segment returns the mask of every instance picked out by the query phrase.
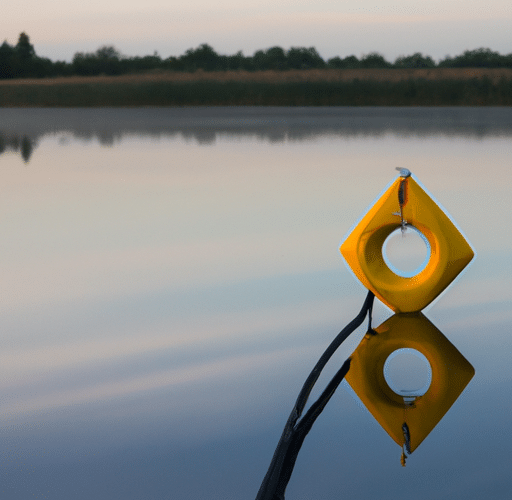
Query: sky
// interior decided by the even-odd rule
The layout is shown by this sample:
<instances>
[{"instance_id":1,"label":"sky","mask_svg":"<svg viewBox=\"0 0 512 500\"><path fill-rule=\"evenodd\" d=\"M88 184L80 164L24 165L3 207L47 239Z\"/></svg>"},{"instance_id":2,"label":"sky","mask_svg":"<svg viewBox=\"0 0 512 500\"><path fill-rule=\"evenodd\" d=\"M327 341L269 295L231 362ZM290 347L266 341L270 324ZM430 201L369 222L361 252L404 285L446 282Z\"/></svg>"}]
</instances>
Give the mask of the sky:
<instances>
[{"instance_id":1,"label":"sky","mask_svg":"<svg viewBox=\"0 0 512 500\"><path fill-rule=\"evenodd\" d=\"M392 62L398 56L421 52L438 60L480 47L487 47L504 55L512 52L509 33L512 17L512 3L508 0L397 0L385 3L380 0L253 0L219 0L215 2L208 0L91 0L81 3L64 0L20 0L3 4L0 22L0 38L14 45L22 31L27 33L39 56L57 60L71 60L76 52L92 52L104 45L114 45L123 55L130 56L153 54L156 50L161 57L177 56L206 42L220 54L233 54L240 50L246 55L277 45L287 49L291 47L315 47L324 59L354 55L358 57L377 50Z\"/></svg>"}]
</instances>

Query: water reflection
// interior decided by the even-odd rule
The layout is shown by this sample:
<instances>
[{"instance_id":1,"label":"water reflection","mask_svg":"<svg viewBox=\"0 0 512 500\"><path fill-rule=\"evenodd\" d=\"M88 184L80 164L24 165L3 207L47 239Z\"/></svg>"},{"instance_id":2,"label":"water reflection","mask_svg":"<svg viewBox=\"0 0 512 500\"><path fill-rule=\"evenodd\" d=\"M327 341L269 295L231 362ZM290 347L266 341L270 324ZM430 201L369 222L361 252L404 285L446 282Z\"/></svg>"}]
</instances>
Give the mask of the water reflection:
<instances>
[{"instance_id":1,"label":"water reflection","mask_svg":"<svg viewBox=\"0 0 512 500\"><path fill-rule=\"evenodd\" d=\"M300 386L333 335L360 308L362 292L339 257L339 239L389 179L396 166L410 166L463 227L480 257L464 276L464 286L452 287L426 314L473 364L478 374L403 470L398 464L398 447L368 412L355 404L347 390L338 389L306 440L287 491L289 499L340 497L392 499L404 494L404 483L418 500L453 497L455 489L463 499L506 498L510 488L509 401L504 397L511 384L510 353L512 234L491 221L493 214L508 215L512 210L510 192L511 130L504 130L506 110L375 110L375 120L369 110L325 110L325 121L318 110L249 110L246 116L235 110L153 110L0 110L0 129L5 137L28 137L37 146L24 169L20 149L0 155L2 171L1 307L2 430L3 496L6 500L48 496L56 500L102 498L176 498L199 499L254 498ZM359 330L345 342L325 373L326 381L358 345L366 331ZM391 313L378 302L374 314L376 326ZM445 117L437 131L432 113ZM368 463L372 463L372 481L368 481ZM461 128L444 126L457 120Z\"/></svg>"},{"instance_id":2,"label":"water reflection","mask_svg":"<svg viewBox=\"0 0 512 500\"><path fill-rule=\"evenodd\" d=\"M322 137L374 137L392 134L404 137L459 136L470 138L480 138L512 135L512 117L506 108L324 108L220 107L216 108L157 108L148 113L147 109L16 109L6 108L0 110L0 139L10 144L17 140L20 145L19 149L25 161L29 161L34 145L45 135L66 132L78 139L88 141L97 139L102 145L110 146L128 136L179 137L204 145L214 144L217 139L228 135L234 137L252 137L272 143L311 140Z\"/></svg>"},{"instance_id":3,"label":"water reflection","mask_svg":"<svg viewBox=\"0 0 512 500\"><path fill-rule=\"evenodd\" d=\"M444 335L421 313L405 313L394 315L372 331L367 333L353 354L350 370L346 377L347 381L366 407L395 442L403 449L402 464L405 465L406 456L413 453L439 422L458 398L475 373L474 368ZM408 390L399 391L391 387L385 375L385 363L399 349L414 349L424 355L430 365L431 373L430 385L424 393Z\"/></svg>"},{"instance_id":4,"label":"water reflection","mask_svg":"<svg viewBox=\"0 0 512 500\"><path fill-rule=\"evenodd\" d=\"M35 146L35 141L27 136L25 135L5 135L0 132L0 154L11 151L20 153L23 160L26 164L29 161Z\"/></svg>"}]
</instances>

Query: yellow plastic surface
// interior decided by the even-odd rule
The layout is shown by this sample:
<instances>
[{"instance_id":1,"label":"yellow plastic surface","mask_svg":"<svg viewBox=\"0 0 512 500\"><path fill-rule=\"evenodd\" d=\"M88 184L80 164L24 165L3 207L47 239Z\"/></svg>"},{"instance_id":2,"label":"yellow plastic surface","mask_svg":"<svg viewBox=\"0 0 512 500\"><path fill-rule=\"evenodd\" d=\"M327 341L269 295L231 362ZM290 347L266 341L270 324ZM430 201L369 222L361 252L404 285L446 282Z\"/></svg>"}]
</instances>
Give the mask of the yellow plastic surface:
<instances>
[{"instance_id":1,"label":"yellow plastic surface","mask_svg":"<svg viewBox=\"0 0 512 500\"><path fill-rule=\"evenodd\" d=\"M367 334L363 339L353 354L351 364L346 379L368 410L398 445L403 446L405 441L402 426L405 422L409 427L411 452L415 450L444 416L474 375L474 368L437 328L421 313L395 314L376 329L377 335ZM418 396L411 407L406 404L403 397L392 390L387 383L384 376L384 364L391 353L402 348L410 348L421 352L431 364L432 378L430 386L424 396Z\"/></svg>"},{"instance_id":2,"label":"yellow plastic surface","mask_svg":"<svg viewBox=\"0 0 512 500\"><path fill-rule=\"evenodd\" d=\"M422 310L446 288L473 258L474 252L461 234L446 215L412 177L404 178L399 177L368 212L350 234L340 247L340 251L353 271L363 284L370 290L385 304L396 312L413 312ZM429 242L431 251L430 258L425 268L414 277L408 278L397 275L385 263L382 252L383 245L388 235L401 226L400 209L398 194L401 182L405 182L405 202L402 208L403 218L423 234Z\"/></svg>"}]
</instances>

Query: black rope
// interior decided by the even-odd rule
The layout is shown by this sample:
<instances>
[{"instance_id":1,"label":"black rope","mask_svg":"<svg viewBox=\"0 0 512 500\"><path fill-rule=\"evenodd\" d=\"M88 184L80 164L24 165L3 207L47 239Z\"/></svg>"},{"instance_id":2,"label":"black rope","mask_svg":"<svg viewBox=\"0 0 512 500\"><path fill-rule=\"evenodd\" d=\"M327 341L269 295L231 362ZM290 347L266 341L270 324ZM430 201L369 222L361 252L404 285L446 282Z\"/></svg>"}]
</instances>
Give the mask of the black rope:
<instances>
[{"instance_id":1,"label":"black rope","mask_svg":"<svg viewBox=\"0 0 512 500\"><path fill-rule=\"evenodd\" d=\"M284 493L292 473L299 451L306 436L314 423L330 399L350 368L350 358L346 360L340 369L333 378L317 401L311 406L302 419L298 422L313 387L325 366L334 353L352 332L362 324L368 312L369 314L369 331L371 331L371 314L375 295L369 290L362 308L358 315L337 335L320 358L305 382L301 390L285 426L268 470L257 494L256 500L284 500Z\"/></svg>"}]
</instances>

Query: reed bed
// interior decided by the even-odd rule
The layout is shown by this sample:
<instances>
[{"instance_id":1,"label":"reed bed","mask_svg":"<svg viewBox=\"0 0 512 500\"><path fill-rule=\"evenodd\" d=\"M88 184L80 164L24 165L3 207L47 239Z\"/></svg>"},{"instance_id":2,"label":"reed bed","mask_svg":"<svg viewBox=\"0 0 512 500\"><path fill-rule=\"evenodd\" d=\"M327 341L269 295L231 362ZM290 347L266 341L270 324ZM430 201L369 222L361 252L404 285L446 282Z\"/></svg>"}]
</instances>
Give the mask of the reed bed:
<instances>
[{"instance_id":1,"label":"reed bed","mask_svg":"<svg viewBox=\"0 0 512 500\"><path fill-rule=\"evenodd\" d=\"M512 106L512 69L500 69L436 68L432 69L404 70L396 69L276 71L248 72L243 71L223 72L209 72L198 71L191 73L168 72L112 77L74 77L34 80L4 80L0 82L0 107L79 107L130 106L241 106L245 105L262 106L478 106L483 105Z\"/></svg>"}]
</instances>

